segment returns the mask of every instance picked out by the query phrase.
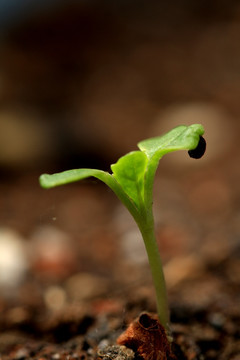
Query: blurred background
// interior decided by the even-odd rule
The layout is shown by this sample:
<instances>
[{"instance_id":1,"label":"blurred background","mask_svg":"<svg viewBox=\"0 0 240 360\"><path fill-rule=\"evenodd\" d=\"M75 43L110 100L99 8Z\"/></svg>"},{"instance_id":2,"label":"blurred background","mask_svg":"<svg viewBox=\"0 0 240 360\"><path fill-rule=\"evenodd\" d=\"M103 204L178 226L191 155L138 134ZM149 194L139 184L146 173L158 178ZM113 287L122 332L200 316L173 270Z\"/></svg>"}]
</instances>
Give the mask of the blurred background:
<instances>
[{"instance_id":1,"label":"blurred background","mask_svg":"<svg viewBox=\"0 0 240 360\"><path fill-rule=\"evenodd\" d=\"M156 181L155 212L159 244L166 267L166 276L170 291L186 279L206 270L206 264L217 266L233 255L235 261L228 270L236 284L239 280L240 196L239 140L240 94L240 6L237 0L193 2L189 0L147 1L70 0L66 1L0 0L0 308L43 305L50 311L74 300L79 301L113 291L112 276L115 284L141 281L142 277L139 266L145 271L146 258L138 232L128 215L111 192L99 183L92 180L48 191L39 188L38 177L43 172L55 172L72 168L91 167L106 169L122 155L136 148L137 142L147 137L160 135L175 126L183 124L202 123L206 129L207 153L201 160L191 160L185 153L169 155L161 161ZM15 312L0 325L4 328L17 314L19 321L27 314ZM122 280L119 267L127 271L128 276ZM87 289L85 293L76 288Z\"/></svg>"}]
</instances>

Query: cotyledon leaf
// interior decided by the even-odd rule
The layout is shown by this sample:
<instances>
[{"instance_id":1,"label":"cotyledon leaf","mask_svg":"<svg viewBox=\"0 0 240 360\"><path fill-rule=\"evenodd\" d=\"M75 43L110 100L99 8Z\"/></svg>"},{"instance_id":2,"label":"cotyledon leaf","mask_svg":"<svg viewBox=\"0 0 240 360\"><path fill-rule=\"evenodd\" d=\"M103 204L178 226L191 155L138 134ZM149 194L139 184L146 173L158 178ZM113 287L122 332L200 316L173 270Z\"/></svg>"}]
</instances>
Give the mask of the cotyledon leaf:
<instances>
[{"instance_id":1,"label":"cotyledon leaf","mask_svg":"<svg viewBox=\"0 0 240 360\"><path fill-rule=\"evenodd\" d=\"M108 174L101 170L89 169L72 169L74 170L69 170L58 173L52 174L42 174L39 179L40 183L42 187L47 189L77 181L93 176L105 182L108 182Z\"/></svg>"},{"instance_id":2,"label":"cotyledon leaf","mask_svg":"<svg viewBox=\"0 0 240 360\"><path fill-rule=\"evenodd\" d=\"M179 126L162 136L156 137L141 141L138 146L141 151L133 151L120 158L115 164L111 165L112 175L107 172L96 169L76 169L50 175L44 174L40 176L40 183L43 188L50 188L84 179L92 176L102 181L114 191L119 198L125 205L136 219L144 208L151 206L152 202L152 190L154 177L158 164L160 158L166 153L178 150L193 150L198 146L199 140L204 132L202 125L196 124L189 126Z\"/></svg>"},{"instance_id":3,"label":"cotyledon leaf","mask_svg":"<svg viewBox=\"0 0 240 360\"><path fill-rule=\"evenodd\" d=\"M146 154L149 160L147 165L146 172L144 187L144 202L146 207L150 207L152 203L152 195L153 183L155 175L156 170L158 166L159 160L167 153L179 150L191 150L196 149L198 145L201 138L204 133L204 129L202 125L198 124L194 124L189 126L182 125L175 128L170 131L162 136L156 137L141 141L138 145L139 149Z\"/></svg>"},{"instance_id":4,"label":"cotyledon leaf","mask_svg":"<svg viewBox=\"0 0 240 360\"><path fill-rule=\"evenodd\" d=\"M133 151L120 158L115 164L111 165L111 169L113 172L113 176L122 187L127 194L134 202L139 210L143 207L144 195L144 178L147 164L148 160L147 156L141 151Z\"/></svg>"},{"instance_id":5,"label":"cotyledon leaf","mask_svg":"<svg viewBox=\"0 0 240 360\"><path fill-rule=\"evenodd\" d=\"M151 158L157 154L158 158L160 158L166 153L178 150L192 150L196 148L199 141L199 137L204 134L204 129L202 125L198 124L194 124L189 126L182 125L175 128L170 131L164 135L144 140L138 143L138 148L146 154L148 158Z\"/></svg>"}]
</instances>

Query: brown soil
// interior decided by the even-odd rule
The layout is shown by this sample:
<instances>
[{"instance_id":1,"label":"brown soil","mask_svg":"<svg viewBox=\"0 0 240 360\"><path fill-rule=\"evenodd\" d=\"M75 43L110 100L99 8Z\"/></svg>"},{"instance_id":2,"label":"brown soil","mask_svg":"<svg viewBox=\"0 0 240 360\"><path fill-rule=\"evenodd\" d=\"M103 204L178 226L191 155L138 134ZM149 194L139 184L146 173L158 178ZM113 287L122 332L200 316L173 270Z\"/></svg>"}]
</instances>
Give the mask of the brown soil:
<instances>
[{"instance_id":1,"label":"brown soil","mask_svg":"<svg viewBox=\"0 0 240 360\"><path fill-rule=\"evenodd\" d=\"M143 311L155 312L154 293L147 263L138 264L133 258L129 261L123 239L126 234L121 234L118 223L126 212L119 205L113 194L104 187L95 183L76 184L49 191L40 189L37 182L37 176L33 174L10 181L1 183L2 200L1 205L1 213L6 227L13 229L24 238L23 242L28 248L28 268L20 282L13 288L2 291L0 298L0 352L2 360L23 359L95 359L99 357L103 359L133 359L133 353L116 345L116 340L131 322ZM172 207L171 216L172 226L168 228L168 217L163 225L157 225L161 251L165 264L165 270L169 291L169 298L171 309L171 324L173 339L172 350L178 359L209 359L238 360L240 355L239 260L239 245L234 232L232 211L223 213L221 231L212 230L204 215L198 207L198 221L194 220L195 214L190 218L186 208L181 214L182 229L174 209L179 206L184 209L183 204L179 204L178 195L171 193L171 199L160 199L163 208ZM43 248L39 249L36 233L36 229L46 229L50 226L58 230L59 240L66 232L69 237L65 243L60 241L64 253L51 247L51 233L44 233L47 239ZM190 179L177 177L175 185L179 182L183 189ZM195 201L194 186L188 188L190 201ZM218 179L214 180L217 187L219 181L227 187L230 179ZM128 216L124 221L125 233L130 226ZM189 241L189 233L194 234L191 245L185 246ZM158 213L158 200L156 199L156 217ZM26 211L30 207L32 212L26 216ZM224 199L222 206L226 209L226 203ZM186 219L189 226L183 226ZM50 250L53 257L47 257ZM188 199L184 197L183 201L188 203ZM135 358L140 357L136 351ZM211 237L207 232L211 230Z\"/></svg>"}]
</instances>

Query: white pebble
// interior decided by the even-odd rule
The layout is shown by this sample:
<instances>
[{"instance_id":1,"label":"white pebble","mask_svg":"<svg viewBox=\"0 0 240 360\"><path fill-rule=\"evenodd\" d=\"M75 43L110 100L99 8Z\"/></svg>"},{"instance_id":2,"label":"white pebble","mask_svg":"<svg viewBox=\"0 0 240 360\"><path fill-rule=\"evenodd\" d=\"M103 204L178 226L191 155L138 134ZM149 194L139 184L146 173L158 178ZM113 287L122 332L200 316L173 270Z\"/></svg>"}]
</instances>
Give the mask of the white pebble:
<instances>
[{"instance_id":1,"label":"white pebble","mask_svg":"<svg viewBox=\"0 0 240 360\"><path fill-rule=\"evenodd\" d=\"M15 232L11 230L3 227L0 231L0 288L11 288L17 286L23 279L25 274L28 267L24 240Z\"/></svg>"}]
</instances>

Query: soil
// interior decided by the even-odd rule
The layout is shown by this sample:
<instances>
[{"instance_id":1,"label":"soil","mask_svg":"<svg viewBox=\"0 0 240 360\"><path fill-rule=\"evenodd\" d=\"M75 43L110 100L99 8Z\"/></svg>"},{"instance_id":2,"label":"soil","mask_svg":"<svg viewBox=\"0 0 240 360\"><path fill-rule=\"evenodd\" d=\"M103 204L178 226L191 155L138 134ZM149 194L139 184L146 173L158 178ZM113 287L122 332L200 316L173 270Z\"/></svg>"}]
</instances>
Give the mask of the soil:
<instances>
[{"instance_id":1,"label":"soil","mask_svg":"<svg viewBox=\"0 0 240 360\"><path fill-rule=\"evenodd\" d=\"M144 311L156 312L151 278L145 258L139 262L140 256L135 244L129 240L129 233L134 238L135 226L112 193L99 183L91 181L46 191L38 187L38 173L5 179L1 184L1 216L7 229L15 230L13 237L21 236L21 241L24 246L25 266L22 276L15 284L2 286L0 298L0 348L1 360L38 359L139 359L139 353L116 345L117 339L130 323ZM195 185L191 184L198 173L196 167L188 177L176 175L174 181L167 177L173 175L165 168L163 180L157 177L157 185L166 185L166 192L156 199L155 210L157 220L159 216L158 206L165 209L165 218L156 222L160 250L164 261L171 310L172 350L178 359L228 359L235 360L240 359L240 336L239 278L240 270L237 216L234 199L238 187L231 186L232 173L227 177L215 177L212 165L200 183L213 182L204 188L212 193L212 186L224 188L228 196L222 191L222 200L218 196L213 200L218 201L218 213L214 219L215 206L211 209L205 193L205 206L197 198ZM180 186L183 190L183 199L173 189ZM142 239L137 239L140 247ZM181 212L176 211L180 206Z\"/></svg>"}]
</instances>

